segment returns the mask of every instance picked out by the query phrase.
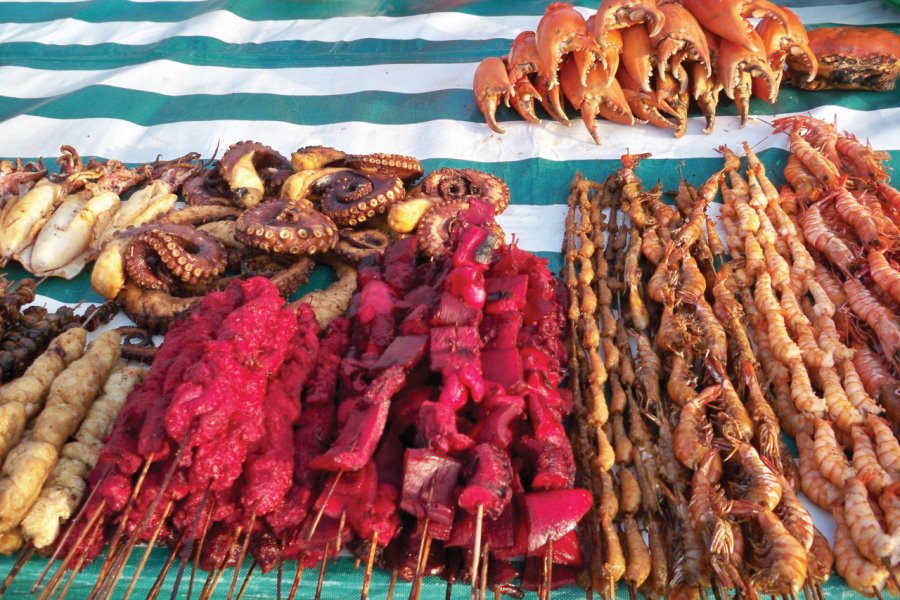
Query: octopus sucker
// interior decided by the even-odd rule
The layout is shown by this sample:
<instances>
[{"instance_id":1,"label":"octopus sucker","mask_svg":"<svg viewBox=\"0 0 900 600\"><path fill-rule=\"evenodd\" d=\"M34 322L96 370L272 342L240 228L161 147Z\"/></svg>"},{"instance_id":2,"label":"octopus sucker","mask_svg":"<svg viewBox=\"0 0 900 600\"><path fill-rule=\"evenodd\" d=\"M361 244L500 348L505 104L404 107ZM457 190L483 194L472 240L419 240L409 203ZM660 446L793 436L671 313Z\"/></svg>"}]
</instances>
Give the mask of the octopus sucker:
<instances>
[{"instance_id":1,"label":"octopus sucker","mask_svg":"<svg viewBox=\"0 0 900 600\"><path fill-rule=\"evenodd\" d=\"M266 185L260 172L269 169L282 170L290 168L290 161L285 157L270 147L257 142L249 141L243 141L232 145L224 154L219 163L220 173L241 206L249 208L255 206L261 202L266 192Z\"/></svg>"},{"instance_id":2,"label":"octopus sucker","mask_svg":"<svg viewBox=\"0 0 900 600\"><path fill-rule=\"evenodd\" d=\"M126 283L117 296L117 300L127 316L139 326L145 328L154 333L164 333L169 327L173 320L198 304L203 298L202 296L192 297L177 297L164 290L146 290L134 283Z\"/></svg>"},{"instance_id":3,"label":"octopus sucker","mask_svg":"<svg viewBox=\"0 0 900 600\"><path fill-rule=\"evenodd\" d=\"M385 213L388 208L405 197L405 190L402 180L392 175L373 172L361 172L348 169L344 169L329 174L316 180L312 187L313 191L319 195L321 210L338 225L354 225L359 224L376 215Z\"/></svg>"},{"instance_id":4,"label":"octopus sucker","mask_svg":"<svg viewBox=\"0 0 900 600\"><path fill-rule=\"evenodd\" d=\"M390 243L392 239L387 233L378 229L364 229L360 230L342 230L338 232L338 241L333 252L352 263L357 264L370 257L382 254Z\"/></svg>"},{"instance_id":5,"label":"octopus sucker","mask_svg":"<svg viewBox=\"0 0 900 600\"><path fill-rule=\"evenodd\" d=\"M216 239L208 234L191 227L183 225L162 224L150 226L145 230L135 235L125 252L125 269L129 276L143 288L168 290L172 288L174 278L189 283L196 283L214 279L224 271L227 257L224 246Z\"/></svg>"},{"instance_id":6,"label":"octopus sucker","mask_svg":"<svg viewBox=\"0 0 900 600\"><path fill-rule=\"evenodd\" d=\"M448 200L431 208L422 219L416 231L417 238L420 250L429 257L436 257L444 255L449 247L452 236L460 224L460 213L470 208L470 202L463 200Z\"/></svg>"},{"instance_id":7,"label":"octopus sucker","mask_svg":"<svg viewBox=\"0 0 900 600\"><path fill-rule=\"evenodd\" d=\"M337 240L337 225L326 215L314 209L309 205L299 204L284 200L273 200L261 204L245 212L239 217L235 226L235 237L238 241L265 251L283 254L310 254L332 250Z\"/></svg>"},{"instance_id":8,"label":"octopus sucker","mask_svg":"<svg viewBox=\"0 0 900 600\"><path fill-rule=\"evenodd\" d=\"M344 166L360 171L381 173L397 177L405 183L410 184L414 182L424 174L424 169L418 160L413 157L394 154L374 153L362 155L348 155L343 161Z\"/></svg>"},{"instance_id":9,"label":"octopus sucker","mask_svg":"<svg viewBox=\"0 0 900 600\"><path fill-rule=\"evenodd\" d=\"M462 200L477 199L488 203L494 206L495 214L501 214L509 204L510 194L507 184L501 179L493 175L472 169L443 168L432 172L425 176L421 183L421 191L424 196L439 197L445 200Z\"/></svg>"}]
</instances>

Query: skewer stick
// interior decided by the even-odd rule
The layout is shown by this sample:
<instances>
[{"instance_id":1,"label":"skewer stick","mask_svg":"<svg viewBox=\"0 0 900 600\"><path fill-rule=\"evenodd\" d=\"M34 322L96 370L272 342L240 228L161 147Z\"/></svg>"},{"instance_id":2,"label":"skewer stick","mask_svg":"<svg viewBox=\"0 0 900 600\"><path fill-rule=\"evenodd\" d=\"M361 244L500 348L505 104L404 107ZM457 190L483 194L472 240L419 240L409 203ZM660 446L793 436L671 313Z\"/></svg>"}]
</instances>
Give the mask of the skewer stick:
<instances>
[{"instance_id":1,"label":"skewer stick","mask_svg":"<svg viewBox=\"0 0 900 600\"><path fill-rule=\"evenodd\" d=\"M231 600L233 596L244 560L245 560L249 547L249 543L254 529L257 513L257 508L254 508L248 528L241 549L240 553L234 568L234 572L231 585L228 593L227 600Z\"/></svg>"},{"instance_id":2,"label":"skewer stick","mask_svg":"<svg viewBox=\"0 0 900 600\"><path fill-rule=\"evenodd\" d=\"M328 562L329 543L326 543L323 556L320 567L318 577L314 599L316 600L320 600L326 570Z\"/></svg>"},{"instance_id":3,"label":"skewer stick","mask_svg":"<svg viewBox=\"0 0 900 600\"><path fill-rule=\"evenodd\" d=\"M279 549L277 561L277 574L276 579L277 583L276 592L276 600L281 600L281 596L283 580L283 554L285 542L284 535L282 535L279 546Z\"/></svg>"},{"instance_id":4,"label":"skewer stick","mask_svg":"<svg viewBox=\"0 0 900 600\"><path fill-rule=\"evenodd\" d=\"M338 471L324 498L322 505L317 512L311 525L307 537L307 541L311 541L314 534L322 518L328 503L340 480L343 471Z\"/></svg>"},{"instance_id":5,"label":"skewer stick","mask_svg":"<svg viewBox=\"0 0 900 600\"><path fill-rule=\"evenodd\" d=\"M390 582L386 600L392 600L394 595L396 585L398 576L398 572L396 568L392 569Z\"/></svg>"},{"instance_id":6,"label":"skewer stick","mask_svg":"<svg viewBox=\"0 0 900 600\"><path fill-rule=\"evenodd\" d=\"M471 585L471 599L476 600L478 596L478 580L482 535L484 511L484 506L479 504L477 507L474 539L473 548L473 554L472 563L470 571Z\"/></svg>"},{"instance_id":7,"label":"skewer stick","mask_svg":"<svg viewBox=\"0 0 900 600\"><path fill-rule=\"evenodd\" d=\"M35 551L33 544L30 541L20 552L15 563L0 586L0 598L2 598L5 593L9 588L20 571L33 555Z\"/></svg>"},{"instance_id":8,"label":"skewer stick","mask_svg":"<svg viewBox=\"0 0 900 600\"><path fill-rule=\"evenodd\" d=\"M426 517L423 524L423 530L417 557L415 576L409 596L409 600L415 600L419 594L418 589L420 585L423 569L423 559L426 555L425 549L428 543L430 519Z\"/></svg>"},{"instance_id":9,"label":"skewer stick","mask_svg":"<svg viewBox=\"0 0 900 600\"><path fill-rule=\"evenodd\" d=\"M94 587L96 589L105 579L111 567L119 549L119 545L132 508L137 497L141 490L154 457L155 453L151 452L147 456L135 486L124 509L118 525L111 540L98 577L97 582ZM89 599L96 594L93 588Z\"/></svg>"},{"instance_id":10,"label":"skewer stick","mask_svg":"<svg viewBox=\"0 0 900 600\"><path fill-rule=\"evenodd\" d=\"M198 569L202 551L210 523L213 515L214 505L210 507L210 509L205 520L203 529L201 533L194 558L188 589L187 600L191 600L195 577ZM177 586L173 590L173 594L170 600L175 600L175 594L177 590Z\"/></svg>"},{"instance_id":11,"label":"skewer stick","mask_svg":"<svg viewBox=\"0 0 900 600\"><path fill-rule=\"evenodd\" d=\"M180 550L180 561L179 567L173 587L170 600L175 600L178 592L185 568L192 552L196 534L205 510L209 492L212 482L210 481L201 499L201 501L188 534L187 541ZM203 530L204 537L206 530L206 526ZM210 516L212 513L212 506L210 510ZM208 525L208 517L205 525ZM171 552L174 556L175 551Z\"/></svg>"},{"instance_id":12,"label":"skewer stick","mask_svg":"<svg viewBox=\"0 0 900 600\"><path fill-rule=\"evenodd\" d=\"M75 566L69 576L57 600L62 600L66 597L71 586L86 561L87 553L82 552ZM88 541L88 548L95 542L97 534L101 531L102 527L96 527L92 533Z\"/></svg>"},{"instance_id":13,"label":"skewer stick","mask_svg":"<svg viewBox=\"0 0 900 600\"><path fill-rule=\"evenodd\" d=\"M479 600L486 600L487 576L489 563L488 559L489 549L490 548L489 543L486 543L483 550L484 557L481 566Z\"/></svg>"},{"instance_id":14,"label":"skewer stick","mask_svg":"<svg viewBox=\"0 0 900 600\"><path fill-rule=\"evenodd\" d=\"M552 580L552 555L553 551L552 546L552 539L548 540L547 549L544 559L544 579L542 583L543 593L542 598L545 600L549 600L550 596Z\"/></svg>"},{"instance_id":15,"label":"skewer stick","mask_svg":"<svg viewBox=\"0 0 900 600\"><path fill-rule=\"evenodd\" d=\"M879 589L877 587L873 587L873 592L877 599L879 600L883 600L883 598L881 594Z\"/></svg>"},{"instance_id":16,"label":"skewer stick","mask_svg":"<svg viewBox=\"0 0 900 600\"><path fill-rule=\"evenodd\" d=\"M447 579L445 593L445 600L451 600L452 596L452 586L453 584L450 579Z\"/></svg>"},{"instance_id":17,"label":"skewer stick","mask_svg":"<svg viewBox=\"0 0 900 600\"><path fill-rule=\"evenodd\" d=\"M894 570L888 557L883 559L883 564L886 568L888 572L890 579L898 590L900 590L900 583Z\"/></svg>"},{"instance_id":18,"label":"skewer stick","mask_svg":"<svg viewBox=\"0 0 900 600\"><path fill-rule=\"evenodd\" d=\"M294 600L296 594L300 584L305 567L306 553L304 553L299 557L295 575L291 589L287 600Z\"/></svg>"},{"instance_id":19,"label":"skewer stick","mask_svg":"<svg viewBox=\"0 0 900 600\"><path fill-rule=\"evenodd\" d=\"M367 600L368 598L369 590L374 564L375 557L377 549L378 531L376 530L373 534L367 559L366 566L360 600Z\"/></svg>"},{"instance_id":20,"label":"skewer stick","mask_svg":"<svg viewBox=\"0 0 900 600\"><path fill-rule=\"evenodd\" d=\"M722 600L722 597L719 589L715 580L716 579L712 579L711 582L711 586L713 593L714 596L716 600Z\"/></svg>"},{"instance_id":21,"label":"skewer stick","mask_svg":"<svg viewBox=\"0 0 900 600\"><path fill-rule=\"evenodd\" d=\"M102 522L103 510L105 507L105 500L99 504L95 513L85 528L79 535L74 544L56 571L39 597L39 600L51 597L56 590L78 548L80 547L86 536L95 526L99 528L102 527Z\"/></svg>"},{"instance_id":22,"label":"skewer stick","mask_svg":"<svg viewBox=\"0 0 900 600\"><path fill-rule=\"evenodd\" d=\"M254 571L258 563L255 558L251 563L251 564L239 590L236 600L241 600L245 594L247 590L249 582Z\"/></svg>"},{"instance_id":23,"label":"skewer stick","mask_svg":"<svg viewBox=\"0 0 900 600\"><path fill-rule=\"evenodd\" d=\"M164 526L167 518L174 505L174 499L170 499L157 526L152 534L150 539L123 597L123 600L128 600L152 551L159 534ZM109 596L111 597L114 589L110 589Z\"/></svg>"},{"instance_id":24,"label":"skewer stick","mask_svg":"<svg viewBox=\"0 0 900 600\"><path fill-rule=\"evenodd\" d=\"M184 544L185 536L180 536L175 546L171 551L165 563L148 595L146 600L156 600L161 590L162 586L175 559L178 555L180 550Z\"/></svg>"},{"instance_id":25,"label":"skewer stick","mask_svg":"<svg viewBox=\"0 0 900 600\"><path fill-rule=\"evenodd\" d=\"M334 557L334 561L336 562L341 551L342 547L342 537L344 528L346 524L346 511L342 511L340 517L336 540Z\"/></svg>"},{"instance_id":26,"label":"skewer stick","mask_svg":"<svg viewBox=\"0 0 900 600\"><path fill-rule=\"evenodd\" d=\"M232 536L230 544L215 568L210 574L213 577L211 583L208 575L207 581L208 585L205 584L200 596L200 600L210 600L227 565L230 556L232 556L237 545L238 540L244 529L239 526Z\"/></svg>"}]
</instances>

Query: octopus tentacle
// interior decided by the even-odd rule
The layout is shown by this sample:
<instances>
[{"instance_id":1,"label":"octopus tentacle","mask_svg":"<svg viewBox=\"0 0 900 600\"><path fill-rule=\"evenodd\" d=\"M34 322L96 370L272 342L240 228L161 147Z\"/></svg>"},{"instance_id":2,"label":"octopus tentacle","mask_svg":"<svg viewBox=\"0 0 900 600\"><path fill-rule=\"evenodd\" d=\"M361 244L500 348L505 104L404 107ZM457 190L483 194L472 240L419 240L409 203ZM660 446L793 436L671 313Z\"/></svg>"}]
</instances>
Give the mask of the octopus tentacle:
<instances>
[{"instance_id":1,"label":"octopus tentacle","mask_svg":"<svg viewBox=\"0 0 900 600\"><path fill-rule=\"evenodd\" d=\"M460 200L477 199L488 203L494 206L495 214L501 214L509 204L510 194L507 184L501 179L490 174L472 169L441 168L428 174L421 183L421 190L424 195L441 197L445 200Z\"/></svg>"},{"instance_id":2,"label":"octopus tentacle","mask_svg":"<svg viewBox=\"0 0 900 600\"><path fill-rule=\"evenodd\" d=\"M188 206L206 206L211 205L232 206L229 190L216 171L209 171L199 173L185 181L182 186L181 191Z\"/></svg>"},{"instance_id":3,"label":"octopus tentacle","mask_svg":"<svg viewBox=\"0 0 900 600\"><path fill-rule=\"evenodd\" d=\"M377 229L364 229L360 230L339 230L339 239L334 249L335 254L339 255L352 263L357 264L368 258L381 255L391 242L391 237L384 231Z\"/></svg>"},{"instance_id":4,"label":"octopus tentacle","mask_svg":"<svg viewBox=\"0 0 900 600\"><path fill-rule=\"evenodd\" d=\"M161 223L184 225L192 225L197 226L211 222L229 219L236 219L242 214L241 210L232 206L210 205L196 205L194 206L187 206L182 209L169 212L164 217L160 219Z\"/></svg>"},{"instance_id":5,"label":"octopus tentacle","mask_svg":"<svg viewBox=\"0 0 900 600\"><path fill-rule=\"evenodd\" d=\"M158 159L151 166L151 173L150 178L154 180L160 180L168 184L172 193L176 193L187 181L195 178L201 174L204 168L204 164L199 153L192 152L183 156L167 161L162 161Z\"/></svg>"},{"instance_id":6,"label":"octopus tentacle","mask_svg":"<svg viewBox=\"0 0 900 600\"><path fill-rule=\"evenodd\" d=\"M224 271L226 260L225 250L221 243L210 235L185 225L160 224L152 226L134 236L125 252L125 269L129 276L143 288L171 290L175 278L188 283L204 282L215 278Z\"/></svg>"},{"instance_id":7,"label":"octopus tentacle","mask_svg":"<svg viewBox=\"0 0 900 600\"><path fill-rule=\"evenodd\" d=\"M149 244L137 239L132 239L125 250L124 259L124 269L130 279L143 289L154 290L170 290L174 284L174 280L163 266L159 256Z\"/></svg>"},{"instance_id":8,"label":"octopus tentacle","mask_svg":"<svg viewBox=\"0 0 900 600\"><path fill-rule=\"evenodd\" d=\"M455 231L462 225L460 214L469 208L470 202L463 200L449 200L432 207L425 215L416 230L416 234L420 250L429 257L437 257L446 254Z\"/></svg>"},{"instance_id":9,"label":"octopus tentacle","mask_svg":"<svg viewBox=\"0 0 900 600\"><path fill-rule=\"evenodd\" d=\"M343 161L344 166L359 171L383 173L396 177L408 184L412 183L424 174L424 170L420 162L413 157L396 154L373 153L362 155L348 155Z\"/></svg>"},{"instance_id":10,"label":"octopus tentacle","mask_svg":"<svg viewBox=\"0 0 900 600\"><path fill-rule=\"evenodd\" d=\"M232 145L223 155L219 163L220 172L241 205L245 207L253 207L261 202L266 192L266 185L260 173L263 169L273 169L280 170L290 168L290 162L282 155L273 149L260 143L251 141L243 141Z\"/></svg>"},{"instance_id":11,"label":"octopus tentacle","mask_svg":"<svg viewBox=\"0 0 900 600\"><path fill-rule=\"evenodd\" d=\"M340 226L354 226L362 223L378 214L384 214L387 209L405 196L405 189L401 180L390 174L360 172L348 169L344 169L319 178L313 185L313 190L321 196L321 210Z\"/></svg>"},{"instance_id":12,"label":"octopus tentacle","mask_svg":"<svg viewBox=\"0 0 900 600\"><path fill-rule=\"evenodd\" d=\"M328 216L312 208L309 204L297 203L284 200L271 200L248 210L238 218L235 228L235 236L238 241L265 251L283 254L313 254L330 250L334 247L337 239L337 226Z\"/></svg>"},{"instance_id":13,"label":"octopus tentacle","mask_svg":"<svg viewBox=\"0 0 900 600\"><path fill-rule=\"evenodd\" d=\"M118 294L117 300L127 316L139 326L147 329L155 333L164 333L169 327L174 319L199 303L204 297L189 297L185 298L177 297L164 290L146 290L133 283L127 283Z\"/></svg>"}]
</instances>

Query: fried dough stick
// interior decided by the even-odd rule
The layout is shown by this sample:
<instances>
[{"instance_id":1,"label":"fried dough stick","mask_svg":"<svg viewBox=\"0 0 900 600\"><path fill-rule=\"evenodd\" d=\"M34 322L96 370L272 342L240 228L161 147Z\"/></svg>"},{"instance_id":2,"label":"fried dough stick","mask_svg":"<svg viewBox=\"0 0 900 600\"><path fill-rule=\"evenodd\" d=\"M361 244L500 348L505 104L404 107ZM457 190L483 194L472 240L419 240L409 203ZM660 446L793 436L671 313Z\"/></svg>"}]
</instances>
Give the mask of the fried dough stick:
<instances>
[{"instance_id":1,"label":"fried dough stick","mask_svg":"<svg viewBox=\"0 0 900 600\"><path fill-rule=\"evenodd\" d=\"M120 357L120 334L114 330L101 335L92 342L83 356L69 365L56 379L51 387L45 409L38 415L29 438L11 452L0 473L0 533L6 532L18 525L39 495L44 483L54 468L59 456L59 451L70 436L74 434Z\"/></svg>"},{"instance_id":2,"label":"fried dough stick","mask_svg":"<svg viewBox=\"0 0 900 600\"><path fill-rule=\"evenodd\" d=\"M86 477L95 466L105 438L109 433L129 393L143 378L146 371L139 367L120 367L111 374L104 387L103 394L94 402L73 440L62 448L60 459L44 486L37 500L21 523L22 536L39 549L49 546L56 540L62 523L67 521L84 496L87 489Z\"/></svg>"},{"instance_id":3,"label":"fried dough stick","mask_svg":"<svg viewBox=\"0 0 900 600\"><path fill-rule=\"evenodd\" d=\"M82 356L87 332L81 328L73 328L59 335L35 361L21 377L0 388L0 465L9 452L20 440L25 429L28 419L41 409L53 382L68 365Z\"/></svg>"}]
</instances>

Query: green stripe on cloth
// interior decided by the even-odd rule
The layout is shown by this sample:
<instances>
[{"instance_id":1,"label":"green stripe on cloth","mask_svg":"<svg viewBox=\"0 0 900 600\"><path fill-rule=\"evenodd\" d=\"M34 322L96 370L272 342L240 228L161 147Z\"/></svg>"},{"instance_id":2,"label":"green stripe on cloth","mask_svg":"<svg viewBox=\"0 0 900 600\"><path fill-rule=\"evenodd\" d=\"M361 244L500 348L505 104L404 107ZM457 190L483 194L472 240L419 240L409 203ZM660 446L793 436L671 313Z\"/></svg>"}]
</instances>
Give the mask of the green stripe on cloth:
<instances>
[{"instance_id":1,"label":"green stripe on cloth","mask_svg":"<svg viewBox=\"0 0 900 600\"><path fill-rule=\"evenodd\" d=\"M278 121L302 125L317 125L355 121L389 125L417 123L437 119L476 122L485 120L477 107L471 91L457 89L415 94L369 91L329 96L289 96L270 94L187 95L171 96L101 85L89 86L55 98L13 98L0 96L0 121L24 114L64 120L76 115L81 118L115 118L146 126L183 121L226 120ZM849 95L839 92L807 92L786 87L774 106L755 99L751 103L751 114L761 116L808 111L819 106L830 105L866 111L893 107L896 101L891 94L861 94ZM723 95L718 112L722 115L737 115L736 106ZM497 113L499 121L520 121L521 117L511 109L502 108ZM577 117L577 111L570 110L570 116ZM700 116L696 108L691 115Z\"/></svg>"},{"instance_id":2,"label":"green stripe on cloth","mask_svg":"<svg viewBox=\"0 0 900 600\"><path fill-rule=\"evenodd\" d=\"M257 2L253 0L235 0L230 2L218 0L209 2L144 2L138 3L76 2L60 3L38 2L0 2L0 10L5 22L30 23L66 18L75 18L89 22L134 21L176 22L217 10L227 10L248 20L324 19L332 17L369 15L397 17L428 13L427 7L435 4L421 3L410 6L388 0L321 0L297 2ZM447 6L444 10L482 16L500 16L529 14L542 15L547 4L547 0L525 0L514 2L489 2L464 0ZM791 7L856 4L866 0L787 0L779 4ZM600 3L579 3L578 6L595 7Z\"/></svg>"}]
</instances>

